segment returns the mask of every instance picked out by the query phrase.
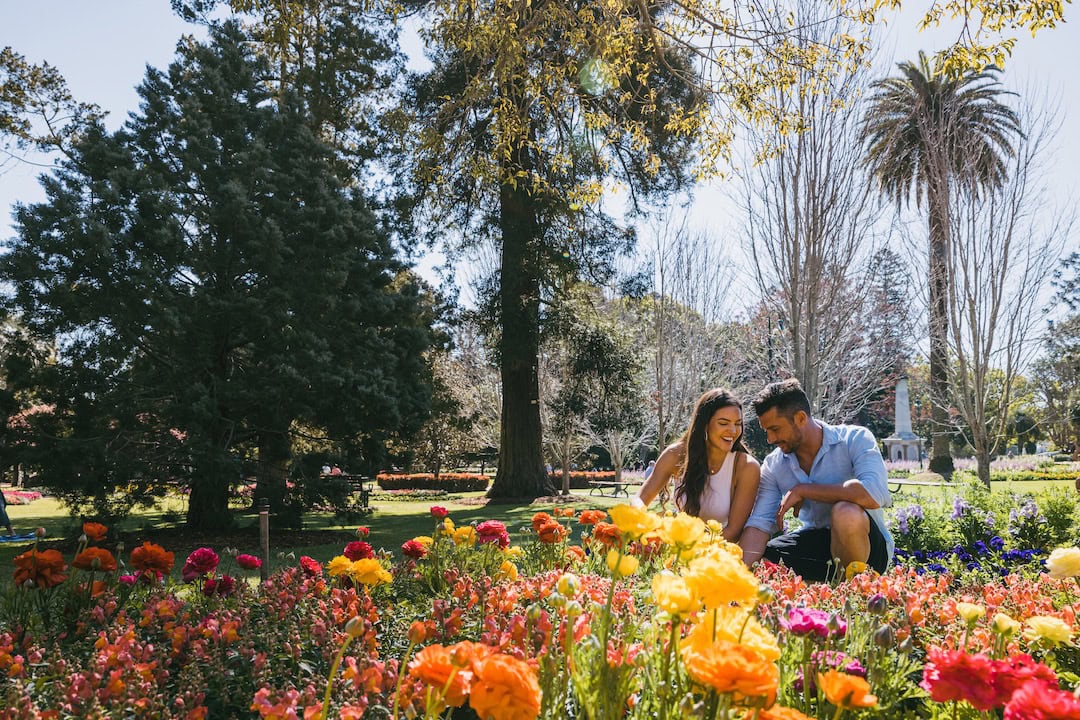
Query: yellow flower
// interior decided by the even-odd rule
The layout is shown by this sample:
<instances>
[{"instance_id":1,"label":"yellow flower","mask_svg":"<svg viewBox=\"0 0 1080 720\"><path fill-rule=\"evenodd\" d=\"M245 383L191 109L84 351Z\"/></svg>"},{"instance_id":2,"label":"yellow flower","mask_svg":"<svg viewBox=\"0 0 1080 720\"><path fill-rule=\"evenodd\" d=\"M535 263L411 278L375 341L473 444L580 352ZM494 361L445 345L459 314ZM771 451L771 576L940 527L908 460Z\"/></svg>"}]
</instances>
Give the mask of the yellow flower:
<instances>
[{"instance_id":1,"label":"yellow flower","mask_svg":"<svg viewBox=\"0 0 1080 720\"><path fill-rule=\"evenodd\" d=\"M657 529L660 524L660 518L646 510L628 505L618 505L608 510L613 522L627 538L633 540Z\"/></svg>"},{"instance_id":2,"label":"yellow flower","mask_svg":"<svg viewBox=\"0 0 1080 720\"><path fill-rule=\"evenodd\" d=\"M348 574L351 567L352 561L343 555L339 555L330 560L326 567L327 574L331 577L339 577Z\"/></svg>"},{"instance_id":3,"label":"yellow flower","mask_svg":"<svg viewBox=\"0 0 1080 720\"><path fill-rule=\"evenodd\" d=\"M696 611L700 606L700 601L693 589L688 585L684 578L675 575L667 570L654 575L652 582L652 590L655 602L658 608L672 615L684 617Z\"/></svg>"},{"instance_id":4,"label":"yellow flower","mask_svg":"<svg viewBox=\"0 0 1080 720\"><path fill-rule=\"evenodd\" d=\"M445 535L452 536L455 530L455 524L449 517L445 517L441 525L440 532Z\"/></svg>"},{"instance_id":5,"label":"yellow flower","mask_svg":"<svg viewBox=\"0 0 1080 720\"><path fill-rule=\"evenodd\" d=\"M417 536L413 538L413 541L418 543L426 547L430 547L433 543L433 538L429 536Z\"/></svg>"},{"instance_id":6,"label":"yellow flower","mask_svg":"<svg viewBox=\"0 0 1080 720\"><path fill-rule=\"evenodd\" d=\"M518 571L516 566L508 560L504 560L501 564L498 570L498 580L515 581L518 576Z\"/></svg>"},{"instance_id":7,"label":"yellow flower","mask_svg":"<svg viewBox=\"0 0 1080 720\"><path fill-rule=\"evenodd\" d=\"M1058 548L1052 551L1046 562L1050 577L1061 579L1080 576L1080 548L1073 547L1069 548Z\"/></svg>"},{"instance_id":8,"label":"yellow flower","mask_svg":"<svg viewBox=\"0 0 1080 720\"><path fill-rule=\"evenodd\" d=\"M476 532L474 526L463 526L454 530L452 535L454 543L458 545L474 546L476 542Z\"/></svg>"},{"instance_id":9,"label":"yellow flower","mask_svg":"<svg viewBox=\"0 0 1080 720\"><path fill-rule=\"evenodd\" d=\"M707 552L690 562L684 574L687 581L709 609L723 607L733 602L746 606L756 605L759 586L757 579L741 560L725 550L711 546Z\"/></svg>"},{"instance_id":10,"label":"yellow flower","mask_svg":"<svg viewBox=\"0 0 1080 720\"><path fill-rule=\"evenodd\" d=\"M1021 627L1020 623L1004 613L999 612L994 617L991 624L993 631L1002 635L1012 635L1018 632Z\"/></svg>"},{"instance_id":11,"label":"yellow flower","mask_svg":"<svg viewBox=\"0 0 1080 720\"><path fill-rule=\"evenodd\" d=\"M857 575L865 572L869 569L869 565L867 563L859 561L852 561L846 566L845 575L846 580L850 580Z\"/></svg>"},{"instance_id":12,"label":"yellow flower","mask_svg":"<svg viewBox=\"0 0 1080 720\"><path fill-rule=\"evenodd\" d=\"M637 570L640 562L634 556L622 555L618 549L610 549L606 557L607 566L615 579L627 577L634 574Z\"/></svg>"},{"instance_id":13,"label":"yellow flower","mask_svg":"<svg viewBox=\"0 0 1080 720\"><path fill-rule=\"evenodd\" d=\"M367 558L352 562L349 571L350 577L356 582L366 585L375 585L381 583L391 583L392 577L388 571L380 564L378 560Z\"/></svg>"},{"instance_id":14,"label":"yellow flower","mask_svg":"<svg viewBox=\"0 0 1080 720\"><path fill-rule=\"evenodd\" d=\"M504 552L507 557L511 559L517 559L523 556L524 552L520 546L509 546Z\"/></svg>"},{"instance_id":15,"label":"yellow flower","mask_svg":"<svg viewBox=\"0 0 1080 720\"><path fill-rule=\"evenodd\" d=\"M681 512L672 518L665 518L661 527L661 538L666 542L682 549L689 549L699 542L704 535L706 530L705 523L699 518Z\"/></svg>"},{"instance_id":16,"label":"yellow flower","mask_svg":"<svg viewBox=\"0 0 1080 720\"><path fill-rule=\"evenodd\" d=\"M974 624L976 621L985 616L986 610L982 605L964 602L958 602L956 605L957 612L964 621L969 624Z\"/></svg>"},{"instance_id":17,"label":"yellow flower","mask_svg":"<svg viewBox=\"0 0 1080 720\"><path fill-rule=\"evenodd\" d=\"M1030 643L1042 640L1054 645L1061 644L1069 644L1072 634L1072 628L1061 619L1053 616L1032 616L1026 620L1027 628L1024 632L1024 636Z\"/></svg>"},{"instance_id":18,"label":"yellow flower","mask_svg":"<svg viewBox=\"0 0 1080 720\"><path fill-rule=\"evenodd\" d=\"M574 573L565 573L557 580L556 588L560 594L568 598L572 598L576 597L581 585L580 579Z\"/></svg>"},{"instance_id":19,"label":"yellow flower","mask_svg":"<svg viewBox=\"0 0 1080 720\"><path fill-rule=\"evenodd\" d=\"M778 642L773 634L758 622L754 615L741 607L728 605L702 614L701 619L682 641L681 647L685 649L699 648L720 640L749 647L769 662L780 659L781 652Z\"/></svg>"}]
</instances>

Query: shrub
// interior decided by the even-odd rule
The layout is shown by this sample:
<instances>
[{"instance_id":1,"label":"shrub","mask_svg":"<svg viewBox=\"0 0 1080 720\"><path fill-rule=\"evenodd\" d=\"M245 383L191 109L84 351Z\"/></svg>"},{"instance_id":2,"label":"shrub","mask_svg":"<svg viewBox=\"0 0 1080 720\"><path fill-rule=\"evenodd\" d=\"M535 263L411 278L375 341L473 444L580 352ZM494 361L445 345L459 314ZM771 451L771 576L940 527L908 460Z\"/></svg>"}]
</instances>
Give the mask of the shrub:
<instances>
[{"instance_id":1,"label":"shrub","mask_svg":"<svg viewBox=\"0 0 1080 720\"><path fill-rule=\"evenodd\" d=\"M489 481L488 477L484 475L468 473L444 473L437 476L430 473L415 473L411 474L378 474L376 480L380 489L388 491L393 490L442 490L448 492L460 492L483 491L487 489Z\"/></svg>"},{"instance_id":2,"label":"shrub","mask_svg":"<svg viewBox=\"0 0 1080 720\"><path fill-rule=\"evenodd\" d=\"M595 480L606 481L613 481L617 475L612 471L570 471L570 489L589 489L591 481ZM563 476L561 471L554 471L548 475L550 481L557 487L562 487Z\"/></svg>"}]
</instances>

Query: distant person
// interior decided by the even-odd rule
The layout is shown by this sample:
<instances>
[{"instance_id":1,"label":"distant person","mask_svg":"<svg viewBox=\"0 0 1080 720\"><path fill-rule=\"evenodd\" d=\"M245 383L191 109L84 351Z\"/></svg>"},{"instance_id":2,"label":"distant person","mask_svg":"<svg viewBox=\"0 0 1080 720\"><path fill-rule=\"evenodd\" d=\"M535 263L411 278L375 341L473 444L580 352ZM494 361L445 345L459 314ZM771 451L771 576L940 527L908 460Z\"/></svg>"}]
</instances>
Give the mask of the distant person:
<instances>
[{"instance_id":1,"label":"distant person","mask_svg":"<svg viewBox=\"0 0 1080 720\"><path fill-rule=\"evenodd\" d=\"M330 471L330 476L339 476L343 474L341 468L335 464Z\"/></svg>"},{"instance_id":2,"label":"distant person","mask_svg":"<svg viewBox=\"0 0 1080 720\"><path fill-rule=\"evenodd\" d=\"M6 499L2 491L0 491L0 525L2 525L6 528L8 536L14 536L14 532L8 515L6 509Z\"/></svg>"},{"instance_id":3,"label":"distant person","mask_svg":"<svg viewBox=\"0 0 1080 720\"><path fill-rule=\"evenodd\" d=\"M715 520L723 525L724 538L734 543L738 541L753 506L758 487L760 467L742 443L743 413L741 402L727 389L717 388L705 392L697 401L689 427L681 439L665 449L654 463L646 481L631 502L640 507L647 507L671 480L675 480L674 495L676 508L705 520Z\"/></svg>"},{"instance_id":4,"label":"distant person","mask_svg":"<svg viewBox=\"0 0 1080 720\"><path fill-rule=\"evenodd\" d=\"M644 470L644 479L647 480L650 478L654 470L656 464L656 460L650 460Z\"/></svg>"},{"instance_id":5,"label":"distant person","mask_svg":"<svg viewBox=\"0 0 1080 720\"><path fill-rule=\"evenodd\" d=\"M789 566L806 580L827 581L831 562L838 562L832 573L843 572L851 562L864 562L877 571L884 572L892 557L893 541L885 522L883 508L892 504L887 483L887 472L874 436L866 428L852 425L830 425L811 417L809 400L796 379L771 384L755 397L753 406L769 443L778 446L763 461L757 500L741 538L745 561L754 562L760 557ZM792 510L803 523L800 529L770 539L773 533L784 528L784 516Z\"/></svg>"}]
</instances>

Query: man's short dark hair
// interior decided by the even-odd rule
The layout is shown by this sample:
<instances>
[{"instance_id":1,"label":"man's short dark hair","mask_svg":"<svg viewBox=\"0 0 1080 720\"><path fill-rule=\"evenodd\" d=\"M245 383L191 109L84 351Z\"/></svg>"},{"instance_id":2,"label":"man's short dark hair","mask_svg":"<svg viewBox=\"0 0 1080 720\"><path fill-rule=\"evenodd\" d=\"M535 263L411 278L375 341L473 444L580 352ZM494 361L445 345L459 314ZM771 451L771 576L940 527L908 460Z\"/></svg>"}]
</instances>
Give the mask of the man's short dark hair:
<instances>
[{"instance_id":1,"label":"man's short dark hair","mask_svg":"<svg viewBox=\"0 0 1080 720\"><path fill-rule=\"evenodd\" d=\"M808 416L812 414L808 398L797 379L791 378L786 380L769 384L760 392L756 396L751 403L758 418L764 413L775 408L780 415L791 419L797 411L803 410Z\"/></svg>"}]
</instances>

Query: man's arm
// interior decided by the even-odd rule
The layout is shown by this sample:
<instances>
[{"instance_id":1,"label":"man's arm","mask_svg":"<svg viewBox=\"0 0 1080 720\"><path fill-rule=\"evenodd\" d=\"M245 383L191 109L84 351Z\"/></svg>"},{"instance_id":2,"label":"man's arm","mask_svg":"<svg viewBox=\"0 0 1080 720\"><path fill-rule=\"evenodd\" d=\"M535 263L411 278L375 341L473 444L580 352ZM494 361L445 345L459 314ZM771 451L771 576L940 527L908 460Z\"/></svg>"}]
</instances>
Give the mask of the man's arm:
<instances>
[{"instance_id":1,"label":"man's arm","mask_svg":"<svg viewBox=\"0 0 1080 720\"><path fill-rule=\"evenodd\" d=\"M772 465L767 457L762 464L757 494L752 511L739 538L739 544L743 550L743 560L749 565L757 561L763 554L767 543L775 529L775 516L781 501L781 494Z\"/></svg>"},{"instance_id":2,"label":"man's arm","mask_svg":"<svg viewBox=\"0 0 1080 720\"><path fill-rule=\"evenodd\" d=\"M865 490L872 496L876 503L875 507L887 507L891 505L891 497L888 487L888 474L875 438L868 429L859 427L848 441L848 449L852 464L854 477L859 480Z\"/></svg>"}]
</instances>

